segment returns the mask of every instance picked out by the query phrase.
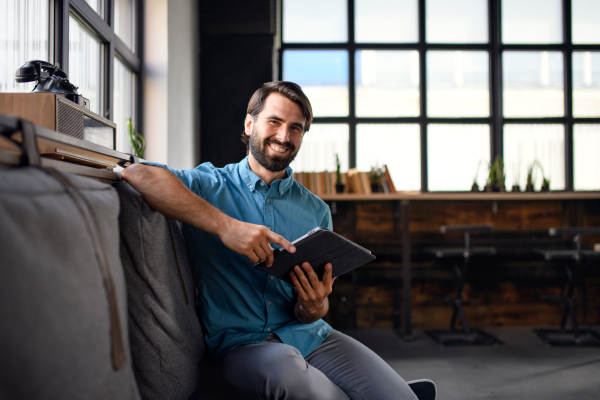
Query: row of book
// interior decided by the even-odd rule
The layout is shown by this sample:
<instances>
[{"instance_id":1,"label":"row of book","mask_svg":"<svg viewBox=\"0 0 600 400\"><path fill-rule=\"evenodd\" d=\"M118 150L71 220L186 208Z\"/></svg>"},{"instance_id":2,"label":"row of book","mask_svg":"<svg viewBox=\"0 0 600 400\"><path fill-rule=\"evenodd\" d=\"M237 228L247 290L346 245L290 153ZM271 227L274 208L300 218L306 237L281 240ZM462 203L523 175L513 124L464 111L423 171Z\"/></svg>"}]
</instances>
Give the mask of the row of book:
<instances>
[{"instance_id":1,"label":"row of book","mask_svg":"<svg viewBox=\"0 0 600 400\"><path fill-rule=\"evenodd\" d=\"M331 172L326 171L322 172L294 172L294 179L317 196L325 195L336 194L336 172ZM364 172L358 171L355 167L347 172L341 174L341 181L344 186L343 193L370 194L374 192L369 172ZM379 193L397 193L386 165L380 169L379 181L375 183Z\"/></svg>"}]
</instances>

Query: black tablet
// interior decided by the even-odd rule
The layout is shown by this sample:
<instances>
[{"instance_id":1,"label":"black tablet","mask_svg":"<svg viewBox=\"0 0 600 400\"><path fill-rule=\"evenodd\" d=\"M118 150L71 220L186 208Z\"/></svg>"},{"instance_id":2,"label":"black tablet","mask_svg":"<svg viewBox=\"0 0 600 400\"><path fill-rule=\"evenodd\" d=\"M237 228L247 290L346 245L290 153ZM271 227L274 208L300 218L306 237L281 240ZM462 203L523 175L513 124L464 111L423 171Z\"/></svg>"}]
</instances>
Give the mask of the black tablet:
<instances>
[{"instance_id":1,"label":"black tablet","mask_svg":"<svg viewBox=\"0 0 600 400\"><path fill-rule=\"evenodd\" d=\"M290 253L283 248L274 250L274 262L271 267L267 267L264 262L254 265L257 269L293 285L289 272L297 265L307 262L311 265L321 281L323 276L325 263L332 263L332 277L336 277L377 258L370 251L334 232L326 228L320 227L312 230L292 243L296 248L296 253Z\"/></svg>"}]
</instances>

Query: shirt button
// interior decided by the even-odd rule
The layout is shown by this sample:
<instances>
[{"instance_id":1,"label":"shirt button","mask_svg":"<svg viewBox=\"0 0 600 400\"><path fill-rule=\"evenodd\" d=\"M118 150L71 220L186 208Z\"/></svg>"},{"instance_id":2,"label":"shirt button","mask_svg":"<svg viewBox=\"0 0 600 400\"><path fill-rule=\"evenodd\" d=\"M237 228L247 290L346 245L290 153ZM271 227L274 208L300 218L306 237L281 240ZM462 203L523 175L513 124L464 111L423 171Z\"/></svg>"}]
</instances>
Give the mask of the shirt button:
<instances>
[{"instance_id":1,"label":"shirt button","mask_svg":"<svg viewBox=\"0 0 600 400\"><path fill-rule=\"evenodd\" d=\"M273 229L269 226L268 229L271 230Z\"/></svg>"},{"instance_id":2,"label":"shirt button","mask_svg":"<svg viewBox=\"0 0 600 400\"><path fill-rule=\"evenodd\" d=\"M284 192L282 191L279 193L283 195Z\"/></svg>"},{"instance_id":3,"label":"shirt button","mask_svg":"<svg viewBox=\"0 0 600 400\"><path fill-rule=\"evenodd\" d=\"M252 185L250 185L249 188L252 189L255 187Z\"/></svg>"},{"instance_id":4,"label":"shirt button","mask_svg":"<svg viewBox=\"0 0 600 400\"><path fill-rule=\"evenodd\" d=\"M267 328L267 332L270 332L272 330L269 328Z\"/></svg>"},{"instance_id":5,"label":"shirt button","mask_svg":"<svg viewBox=\"0 0 600 400\"><path fill-rule=\"evenodd\" d=\"M270 199L267 199L267 202L270 203Z\"/></svg>"},{"instance_id":6,"label":"shirt button","mask_svg":"<svg viewBox=\"0 0 600 400\"><path fill-rule=\"evenodd\" d=\"M262 186L264 186L264 183L262 182L259 184Z\"/></svg>"},{"instance_id":7,"label":"shirt button","mask_svg":"<svg viewBox=\"0 0 600 400\"><path fill-rule=\"evenodd\" d=\"M268 305L271 306L272 304L272 302L270 301L268 301Z\"/></svg>"},{"instance_id":8,"label":"shirt button","mask_svg":"<svg viewBox=\"0 0 600 400\"><path fill-rule=\"evenodd\" d=\"M272 280L276 277L273 276L272 275L270 279Z\"/></svg>"}]
</instances>

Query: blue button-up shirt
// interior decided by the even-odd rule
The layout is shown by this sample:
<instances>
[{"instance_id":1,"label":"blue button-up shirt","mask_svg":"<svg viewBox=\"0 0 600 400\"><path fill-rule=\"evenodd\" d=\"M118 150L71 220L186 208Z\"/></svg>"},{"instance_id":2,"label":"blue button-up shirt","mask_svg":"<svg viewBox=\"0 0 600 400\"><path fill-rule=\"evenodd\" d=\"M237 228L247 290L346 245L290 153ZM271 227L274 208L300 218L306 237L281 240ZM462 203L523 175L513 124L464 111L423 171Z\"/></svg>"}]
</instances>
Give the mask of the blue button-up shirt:
<instances>
[{"instance_id":1,"label":"blue button-up shirt","mask_svg":"<svg viewBox=\"0 0 600 400\"><path fill-rule=\"evenodd\" d=\"M283 342L297 348L305 357L322 343L332 328L322 319L310 324L303 324L295 318L296 288L255 269L252 262L246 257L228 249L217 236L183 223L182 231L187 244L199 296L200 315L206 329L205 340L209 353L218 358L225 356L229 350L238 345L263 342L270 333L276 334ZM161 164L146 162L146 164L163 167L171 171L192 191L231 217L246 222L265 226L291 242L317 227L332 228L331 214L327 205L293 179L292 170L288 166L284 179L276 180L268 187L249 167L247 157L239 163L217 168L210 163L205 163L192 170L175 170Z\"/></svg>"}]
</instances>

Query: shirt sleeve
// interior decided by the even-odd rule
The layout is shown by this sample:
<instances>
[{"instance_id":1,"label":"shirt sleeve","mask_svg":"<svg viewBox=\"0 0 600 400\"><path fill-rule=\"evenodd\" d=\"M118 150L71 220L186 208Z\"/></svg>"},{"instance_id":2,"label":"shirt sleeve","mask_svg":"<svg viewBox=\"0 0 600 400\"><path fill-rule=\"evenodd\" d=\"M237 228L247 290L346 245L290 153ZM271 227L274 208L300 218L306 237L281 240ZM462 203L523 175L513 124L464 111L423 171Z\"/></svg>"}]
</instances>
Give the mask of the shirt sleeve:
<instances>
[{"instance_id":1,"label":"shirt sleeve","mask_svg":"<svg viewBox=\"0 0 600 400\"><path fill-rule=\"evenodd\" d=\"M332 230L332 220L331 213L329 207L326 206L325 208L323 217L321 219L320 226Z\"/></svg>"},{"instance_id":2,"label":"shirt sleeve","mask_svg":"<svg viewBox=\"0 0 600 400\"><path fill-rule=\"evenodd\" d=\"M171 172L187 187L193 192L198 195L202 197L202 178L201 174L197 169L185 170L178 169L174 169L164 164L154 162L144 161L143 160L142 164L159 167L166 169Z\"/></svg>"}]
</instances>

